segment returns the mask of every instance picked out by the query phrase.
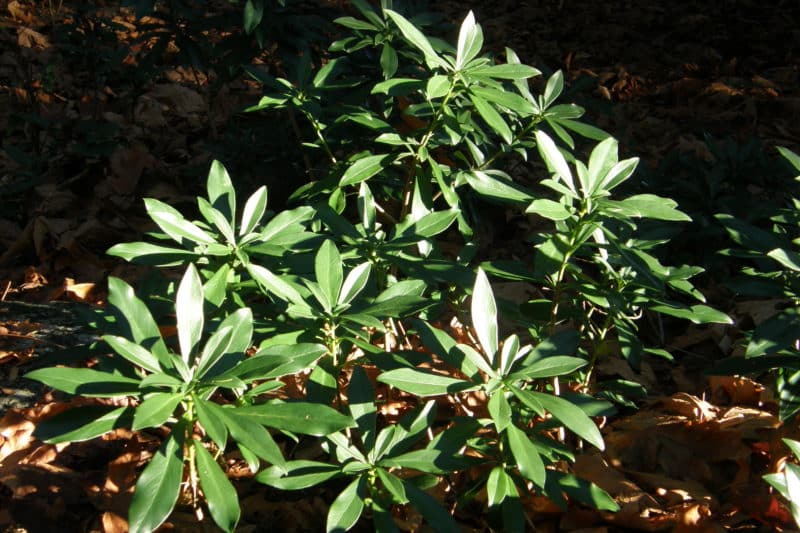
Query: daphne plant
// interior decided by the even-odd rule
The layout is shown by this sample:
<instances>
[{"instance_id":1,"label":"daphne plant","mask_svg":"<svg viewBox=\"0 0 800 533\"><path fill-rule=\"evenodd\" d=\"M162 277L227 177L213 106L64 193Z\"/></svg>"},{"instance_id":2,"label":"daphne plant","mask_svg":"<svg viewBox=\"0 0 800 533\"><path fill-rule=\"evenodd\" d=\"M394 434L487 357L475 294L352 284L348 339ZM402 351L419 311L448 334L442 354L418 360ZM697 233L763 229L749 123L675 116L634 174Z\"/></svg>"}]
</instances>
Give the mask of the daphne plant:
<instances>
[{"instance_id":1,"label":"daphne plant","mask_svg":"<svg viewBox=\"0 0 800 533\"><path fill-rule=\"evenodd\" d=\"M168 435L139 477L129 511L130 531L139 532L154 531L169 515L179 499L184 480L184 465L188 466L188 485L196 506L200 488L213 520L225 531L233 531L241 515L236 491L214 456L224 453L231 439L255 471L263 461L283 469L286 460L268 429L321 436L351 426L352 419L324 405L304 402L269 402L250 406L246 401L222 405L214 399L218 390L227 390L241 398L256 381L261 392L282 387L279 377L295 372L323 354L323 346L301 344L264 350L247 359L244 354L251 346L253 330L252 312L243 307L219 322L211 335L204 335L204 293L198 271L190 264L178 288L175 309L179 351L172 352L147 308L124 281L112 277L109 281L109 302L120 334L104 334L103 340L117 356L100 362L106 369L54 367L33 371L26 376L73 395L114 400L112 405L133 404L129 407L93 405L72 409L47 420L37 428L37 436L50 443L90 440L122 426L137 431L169 427Z\"/></svg>"}]
</instances>

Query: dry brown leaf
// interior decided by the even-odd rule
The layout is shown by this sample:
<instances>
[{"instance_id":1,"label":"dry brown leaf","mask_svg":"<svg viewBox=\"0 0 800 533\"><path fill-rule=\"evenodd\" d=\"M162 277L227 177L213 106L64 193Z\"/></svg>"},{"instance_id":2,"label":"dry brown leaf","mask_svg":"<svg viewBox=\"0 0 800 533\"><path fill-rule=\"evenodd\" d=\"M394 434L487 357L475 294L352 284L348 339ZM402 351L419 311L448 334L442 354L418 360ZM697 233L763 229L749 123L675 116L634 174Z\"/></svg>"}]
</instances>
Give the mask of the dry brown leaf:
<instances>
[{"instance_id":1,"label":"dry brown leaf","mask_svg":"<svg viewBox=\"0 0 800 533\"><path fill-rule=\"evenodd\" d=\"M128 533L129 529L128 522L121 516L112 512L104 512L101 517L101 533Z\"/></svg>"},{"instance_id":2,"label":"dry brown leaf","mask_svg":"<svg viewBox=\"0 0 800 533\"><path fill-rule=\"evenodd\" d=\"M35 48L41 50L46 49L50 47L49 39L44 35L32 29L24 27L21 27L17 29L18 37L17 41L19 46L23 48Z\"/></svg>"}]
</instances>

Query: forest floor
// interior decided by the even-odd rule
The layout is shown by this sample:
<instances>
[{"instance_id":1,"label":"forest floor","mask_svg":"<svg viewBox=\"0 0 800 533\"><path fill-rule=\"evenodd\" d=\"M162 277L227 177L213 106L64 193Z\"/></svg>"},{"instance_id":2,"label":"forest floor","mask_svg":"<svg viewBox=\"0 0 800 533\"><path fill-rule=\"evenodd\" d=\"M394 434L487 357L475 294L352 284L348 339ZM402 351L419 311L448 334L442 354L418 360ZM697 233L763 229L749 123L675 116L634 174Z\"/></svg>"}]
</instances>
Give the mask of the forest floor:
<instances>
[{"instance_id":1,"label":"forest floor","mask_svg":"<svg viewBox=\"0 0 800 533\"><path fill-rule=\"evenodd\" d=\"M0 403L0 531L126 531L126 510L147 437L119 431L94 441L57 447L44 445L31 436L38 420L65 407L48 393L21 379L53 345L63 346L69 336L50 337L54 325L80 336L72 315L61 313L63 301L101 305L105 298L104 281L110 274L134 281L145 273L104 254L112 244L133 240L149 228L140 198L153 196L172 204L191 201L212 156L237 160L245 180L255 184L261 177L247 168L269 168L277 198L294 188L278 175L297 171L270 158L269 139L249 142L260 130L238 111L258 101L260 87L239 76L214 87L206 73L175 64L162 65L155 75L135 81L136 97L130 97L135 69L126 70L127 55L148 22L110 2L95 1L96 15L115 24L113 30L75 16L77 2L0 0L0 275L0 394L18 399ZM556 0L447 1L431 3L456 25L472 8L493 53L511 46L524 62L549 73L561 68L568 83L567 97L587 109L587 120L618 137L624 156L641 156L640 186L677 200L698 223L673 242L676 259L709 267L700 289L738 324L757 324L773 313L781 301L743 301L726 292L709 243L719 236L707 222L719 210L745 211L793 192L790 173L775 154L774 146L800 147L800 6L794 1L721 0L706 2ZM526 502L537 517L537 531L662 531L695 532L791 530L788 509L760 478L777 470L788 455L780 443L782 437L800 438L799 427L779 422L773 384L744 378L708 377L703 372L713 361L741 351L738 327L668 327L663 345L677 357L674 363L648 358L636 373L621 360L607 360L597 372L642 383L650 393L637 410L604 422L605 452L580 455L573 470L608 491L623 508L616 515L577 507L564 511L537 497ZM239 531L268 531L264 524L294 524L274 530L321 531L331 493L297 494L290 502L243 477L237 483L244 514ZM170 522L175 531L197 531L194 514L178 511ZM346 7L346 2L322 2L326 16ZM38 308L28 315L9 301ZM497 233L496 246L512 246Z\"/></svg>"}]
</instances>

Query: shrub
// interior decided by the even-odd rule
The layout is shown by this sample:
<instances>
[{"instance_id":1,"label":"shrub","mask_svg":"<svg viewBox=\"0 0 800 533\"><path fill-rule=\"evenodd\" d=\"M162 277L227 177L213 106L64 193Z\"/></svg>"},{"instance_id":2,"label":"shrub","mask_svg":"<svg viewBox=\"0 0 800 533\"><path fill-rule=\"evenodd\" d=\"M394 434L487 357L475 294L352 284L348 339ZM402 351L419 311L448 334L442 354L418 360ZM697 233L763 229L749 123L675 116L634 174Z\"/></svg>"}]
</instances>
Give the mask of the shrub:
<instances>
[{"instance_id":1,"label":"shrub","mask_svg":"<svg viewBox=\"0 0 800 533\"><path fill-rule=\"evenodd\" d=\"M564 506L565 496L601 509L616 510L616 503L601 489L570 474L563 464L574 457L575 439L603 449L603 437L591 417L614 411L602 395L626 402L614 391L631 383L595 384L592 371L599 358L622 356L636 367L645 353L670 356L640 339L637 319L646 312L703 322L728 322L729 318L705 305L690 280L701 268L664 266L649 252L662 243L638 237L636 221L648 218L668 223L688 220L673 201L649 193L614 199L613 190L633 175L637 159L619 160L616 140L579 120L584 110L558 102L564 79L558 71L545 84L543 95L534 95L527 81L540 71L523 64L509 48L502 63L481 54L484 34L471 13L462 21L456 47L423 34L418 26L383 2L381 11L353 0L363 18L345 17L336 21L353 32L332 48L341 55L291 81L251 70L268 91L252 110L277 109L306 118L314 139L300 139L313 155L312 179L292 195L299 208L269 213L265 186L255 191L239 212L233 182L220 162L213 163L196 220L155 199L144 200L147 212L161 231L150 235L160 244L140 242L115 245L109 253L141 264L186 268L174 296L175 318L156 320L127 284L112 277L102 356L93 369L50 368L27 375L65 392L90 397L127 398L133 407L88 406L70 411L39 427L40 437L52 442L93 438L117 427L170 428L167 438L139 478L129 517L132 531L151 531L164 521L177 501L186 462L190 488L200 487L211 516L222 529L232 531L239 517L237 495L216 461L235 444L261 483L290 491L345 477L347 486L330 507L327 530L349 530L367 510L378 530L395 530L391 507L409 504L439 530L457 530L453 515L485 491L490 516L498 528L523 530L527 518L520 499L533 490ZM529 214L545 229L533 235L532 262L484 261L477 255L476 214L489 200ZM511 311L519 327L502 333L489 276L528 281L542 296ZM299 433L318 437L322 452L315 460L284 457L276 441L297 438ZM406 393L411 411L396 421L378 416L380 396ZM504 171L513 160L529 161L528 171L544 173L536 192ZM457 501L438 501L425 490L443 482L470 484ZM284 376L300 383L303 401L286 398ZM597 142L584 164L573 134ZM441 247L444 232L463 245L454 253ZM177 326L177 340L163 339L158 326ZM456 414L439 422L434 411L444 403ZM454 316L461 321L461 335L440 325ZM364 66L374 56L380 68Z\"/></svg>"}]
</instances>

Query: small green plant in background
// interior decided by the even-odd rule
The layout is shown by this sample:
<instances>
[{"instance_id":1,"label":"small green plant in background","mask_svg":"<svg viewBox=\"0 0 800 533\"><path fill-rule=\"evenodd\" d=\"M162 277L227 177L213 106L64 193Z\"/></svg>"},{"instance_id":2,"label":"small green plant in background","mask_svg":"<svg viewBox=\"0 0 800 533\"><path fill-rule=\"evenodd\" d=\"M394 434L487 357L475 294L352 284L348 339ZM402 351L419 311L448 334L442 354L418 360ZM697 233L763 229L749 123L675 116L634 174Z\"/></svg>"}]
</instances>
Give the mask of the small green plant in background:
<instances>
[{"instance_id":1,"label":"small green plant in background","mask_svg":"<svg viewBox=\"0 0 800 533\"><path fill-rule=\"evenodd\" d=\"M335 47L343 52L315 70L309 61L296 82L252 70L268 92L252 110L275 109L305 118L313 136L300 139L315 161L310 183L300 184L292 199L300 206L275 213L267 210L267 188L261 186L240 207L232 181L222 164L213 162L196 218L155 199L145 199L145 208L158 229L148 242L116 244L108 253L137 263L185 269L173 295L175 315L155 318L123 281L111 278L105 345L93 369L49 368L28 375L69 394L129 399L131 408L76 408L40 426L39 436L53 442L93 438L117 427L169 428L169 435L140 476L129 515L132 531L150 531L162 523L179 500L184 463L192 505L205 501L217 526L232 531L240 515L237 493L218 465L234 444L261 483L289 491L331 483L346 483L328 513L328 531L345 531L367 516L378 531L395 531L392 507L410 505L436 529L456 530L459 512L485 493L492 527L521 531L531 519L520 500L534 491L565 507L568 498L607 511L618 507L606 492L568 472L579 441L603 450L603 438L592 417L613 413L611 384L595 382L593 370L602 358L623 357L636 369L646 353L669 357L668 353L642 339L637 321L644 313L703 322L730 322L727 316L709 307L689 280L703 269L665 266L650 252L663 242L640 237L637 224L645 218L665 223L688 221L672 200L651 194L614 198L615 189L633 175L637 159L619 160L616 140L579 120L581 108L556 102L563 90L563 75L553 74L541 95L533 95L527 81L540 73L507 49L503 63L481 54L484 34L471 13L462 21L456 46L429 37L385 0L380 11L358 0L352 3L364 17L338 20L354 33ZM532 261L482 260L474 227L487 199L538 218L540 231L530 236ZM503 333L489 276L528 281L542 296L511 310L517 329ZM381 400L401 392L412 411L395 421L378 416ZM317 457L284 457L280 442L316 438ZM426 491L439 484L463 487L463 496L440 502ZM378 48L371 78L357 51ZM511 176L505 169L515 161L528 161L529 176ZM596 143L585 163L573 134ZM291 376L301 400L288 401L282 378ZM435 411L443 402L456 413L450 420L436 420ZM466 332L458 337L440 325L458 319ZM163 339L158 326L177 326L177 339Z\"/></svg>"},{"instance_id":2,"label":"small green plant in background","mask_svg":"<svg viewBox=\"0 0 800 533\"><path fill-rule=\"evenodd\" d=\"M782 495L789 503L789 508L796 525L800 526L800 465L788 461L784 466L783 472L765 475L764 479ZM796 460L800 458L800 442L794 440L783 438L783 442L789 449Z\"/></svg>"}]
</instances>

